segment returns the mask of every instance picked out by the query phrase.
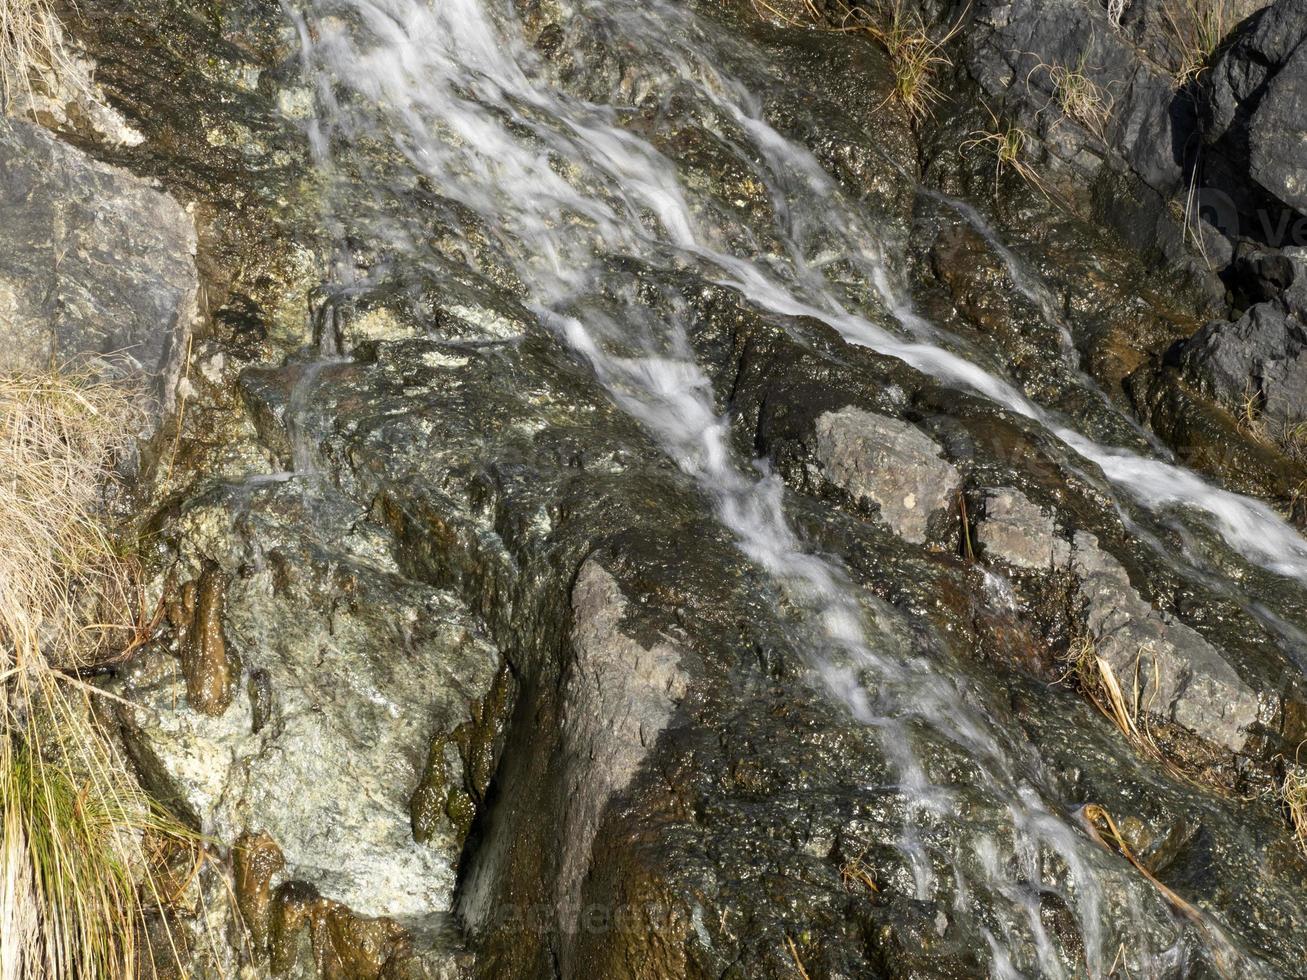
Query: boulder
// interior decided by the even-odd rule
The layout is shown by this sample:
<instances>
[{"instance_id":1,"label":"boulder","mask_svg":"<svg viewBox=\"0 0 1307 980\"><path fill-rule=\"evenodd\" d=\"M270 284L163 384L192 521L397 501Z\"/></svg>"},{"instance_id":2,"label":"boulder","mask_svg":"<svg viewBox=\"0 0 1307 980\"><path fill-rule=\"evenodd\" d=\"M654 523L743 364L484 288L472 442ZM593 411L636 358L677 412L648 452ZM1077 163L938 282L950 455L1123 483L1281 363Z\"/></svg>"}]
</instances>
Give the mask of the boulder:
<instances>
[{"instance_id":1,"label":"boulder","mask_svg":"<svg viewBox=\"0 0 1307 980\"><path fill-rule=\"evenodd\" d=\"M1240 415L1248 399L1254 399L1260 416L1273 423L1295 425L1307 418L1307 325L1271 303L1263 303L1250 308L1237 322L1217 321L1203 328L1179 350L1179 360L1185 375L1204 393L1218 400Z\"/></svg>"},{"instance_id":2,"label":"boulder","mask_svg":"<svg viewBox=\"0 0 1307 980\"><path fill-rule=\"evenodd\" d=\"M1307 243L1301 240L1307 229L1300 216L1307 210L1307 164L1302 153L1307 142L1307 50L1307 1L1280 0L1249 20L1201 80L1199 117L1205 145L1203 184L1226 197L1219 203L1229 212L1218 217L1226 230L1276 246Z\"/></svg>"},{"instance_id":3,"label":"boulder","mask_svg":"<svg viewBox=\"0 0 1307 980\"><path fill-rule=\"evenodd\" d=\"M0 372L40 370L90 358L98 371L144 379L159 407L170 406L185 356L197 296L196 233L191 219L175 199L128 172L97 161L37 126L11 119L0 126L0 326L4 341L0 348Z\"/></svg>"},{"instance_id":4,"label":"boulder","mask_svg":"<svg viewBox=\"0 0 1307 980\"><path fill-rule=\"evenodd\" d=\"M1216 650L1191 628L1149 605L1135 590L1123 565L1099 547L1096 536L1082 531L1075 534L1072 567L1080 582L1080 593L1086 602L1086 623L1095 643L1095 654L1110 665L1126 695L1141 712L1173 722L1212 743L1237 752L1245 746L1249 728L1258 717L1258 697Z\"/></svg>"},{"instance_id":5,"label":"boulder","mask_svg":"<svg viewBox=\"0 0 1307 980\"><path fill-rule=\"evenodd\" d=\"M954 505L962 482L957 469L941 458L941 447L911 424L849 406L834 412L828 412L817 418L815 456L825 480L843 490L856 501L876 509L881 519L903 538L918 545L942 530L949 511Z\"/></svg>"},{"instance_id":6,"label":"boulder","mask_svg":"<svg viewBox=\"0 0 1307 980\"><path fill-rule=\"evenodd\" d=\"M1204 99L1202 117L1209 136L1221 134L1254 111L1278 70L1290 60L1302 39L1304 26L1307 22L1307 4L1300 0L1281 0L1270 5L1247 24L1204 76L1202 92Z\"/></svg>"},{"instance_id":7,"label":"boulder","mask_svg":"<svg viewBox=\"0 0 1307 980\"><path fill-rule=\"evenodd\" d=\"M1270 81L1261 102L1250 121L1250 175L1278 199L1300 213L1307 211L1307 146L1307 68L1307 48L1300 45Z\"/></svg>"}]
</instances>

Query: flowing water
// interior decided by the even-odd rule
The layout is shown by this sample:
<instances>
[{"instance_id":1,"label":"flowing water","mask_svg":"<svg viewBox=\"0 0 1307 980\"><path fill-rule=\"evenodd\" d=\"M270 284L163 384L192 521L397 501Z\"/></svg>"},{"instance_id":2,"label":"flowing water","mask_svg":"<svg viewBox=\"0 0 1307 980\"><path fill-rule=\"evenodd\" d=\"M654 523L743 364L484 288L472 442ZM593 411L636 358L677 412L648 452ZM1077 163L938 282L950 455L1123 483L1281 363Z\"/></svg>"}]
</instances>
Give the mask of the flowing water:
<instances>
[{"instance_id":1,"label":"flowing water","mask_svg":"<svg viewBox=\"0 0 1307 980\"><path fill-rule=\"evenodd\" d=\"M983 904L975 929L988 942L994 976L1068 976L1038 911L1040 888L1053 888L1051 867L1061 868L1092 976L1108 971L1123 931L1139 934L1152 897L1141 881L1126 888L1127 906L1107 907L1102 880L1131 873L1092 845L1047 783L1032 747L995 725L964 683L889 639L879 610L853 587L840 566L809 551L787 518L781 482L762 466L737 457L708 376L694 358L683 299L637 287L632 268L688 275L738 292L753 308L789 324L806 317L941 382L981 396L1051 440L1141 528L1141 538L1163 553L1180 529L1192 545L1176 567L1239 594L1222 569L1231 563L1282 578L1290 590L1307 581L1307 543L1266 505L1219 489L1156 454L1099 444L1057 413L1039 405L982 355L917 315L901 282L894 236L840 190L807 149L768 124L756 86L767 79L766 58L694 5L666 0L578 0L554 5L572 37L587 39L568 84L533 48L517 12L507 0L313 0L294 11L320 108L311 133L323 172L364 188L365 208L340 202L333 219L343 238L369 237L421 264L430 248L418 217L404 210L402 188L419 179L449 205L438 219L464 236L466 263L490 275L510 269L534 313L590 366L617 404L641 422L682 470L693 477L748 559L765 570L803 616L806 653L826 689L860 722L875 728L906 805L899 843L922 899L949 893L960 916ZM768 190L771 219L745 223L654 146L630 110L646 96L661 101L665 112L712 134L737 167ZM1007 816L1011 839L957 837L942 853L920 831L949 820L956 791L927 776L931 747L944 741L968 754L979 777L973 792ZM1134 967L1152 976L1181 968L1187 945L1134 949ZM1026 274L988 226L982 227L1024 293L1052 316L1046 289ZM1221 941L1220 924L1211 921L1198 937L1208 954L1258 975L1257 963ZM1303 634L1277 612L1256 607L1287 644ZM336 349L324 350L319 365L306 369L303 397ZM625 72L607 71L603 54L621 49ZM1058 322L1070 374L1079 374L1065 327ZM296 470L312 470L310 454L296 450ZM955 203L967 221L982 220L964 201Z\"/></svg>"}]
</instances>

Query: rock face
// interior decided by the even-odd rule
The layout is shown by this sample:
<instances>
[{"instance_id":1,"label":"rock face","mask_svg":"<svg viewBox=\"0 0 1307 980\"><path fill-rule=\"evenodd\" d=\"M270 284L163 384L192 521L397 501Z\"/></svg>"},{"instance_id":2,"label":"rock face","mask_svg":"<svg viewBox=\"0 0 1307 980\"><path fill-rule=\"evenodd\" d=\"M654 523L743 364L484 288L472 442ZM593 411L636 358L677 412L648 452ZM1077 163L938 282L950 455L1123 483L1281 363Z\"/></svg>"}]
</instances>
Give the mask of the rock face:
<instances>
[{"instance_id":1,"label":"rock face","mask_svg":"<svg viewBox=\"0 0 1307 980\"><path fill-rule=\"evenodd\" d=\"M1293 229L1307 209L1307 171L1302 153L1307 135L1307 45L1307 5L1300 0L1280 0L1261 12L1220 56L1202 81L1203 138L1209 148L1210 162L1207 167L1213 186L1228 195L1242 216L1239 232L1272 245L1305 244L1288 238L1303 235L1304 228Z\"/></svg>"},{"instance_id":2,"label":"rock face","mask_svg":"<svg viewBox=\"0 0 1307 980\"><path fill-rule=\"evenodd\" d=\"M0 246L0 321L6 340L0 352L0 371L35 370L91 357L97 365L116 374L143 377L159 402L170 405L180 372L197 300L196 233L189 217L173 198L124 170L102 164L37 127L14 119L0 127Z\"/></svg>"},{"instance_id":3,"label":"rock face","mask_svg":"<svg viewBox=\"0 0 1307 980\"><path fill-rule=\"evenodd\" d=\"M1284 642L1303 621L1302 589L1229 548L1195 506L1152 506L1068 443L1062 423L1103 444L1101 460L1160 456L1124 409L1116 382L1214 316L1107 237L1027 194L992 208L992 159L967 210L947 204L959 143L945 118L912 126L892 98L891 59L866 37L761 25L753 3L523 2L495 30L519 31L539 99L481 106L499 96L473 78L458 109L546 166L585 207L559 221L498 222L478 208L516 207L536 186L501 185L495 160L435 179L420 166L448 99L398 118L402 97L332 130L333 179L323 182L279 107L310 103L293 29L276 0L83 0L105 80L146 138L130 159L201 198L210 296L175 466L150 500L146 559L172 615L150 650L105 683L140 706L121 717L141 777L171 807L214 836L211 890L236 882L235 908L210 912L211 933L252 937L218 965L197 960L188 975L394 980L422 977L881 977L1078 976L1295 975L1307 949L1302 860L1266 787L1273 759L1307 736L1302 681ZM1163 94L1115 34L1085 57L1122 73L1123 156L1053 110L1019 47L1070 60L1107 22L1100 6L988 3L985 22L956 43L986 47L991 77L1061 154L1060 179L1090 181L1110 207L1113 178L1171 186ZM1202 792L1135 748L1048 664L1086 633L1124 682L1140 670L1143 709L1192 734L1234 792ZM728 480L658 440L687 397L732 469ZM1074 815L1088 802L1109 808L1156 879L1091 837ZM1089 384L1075 348L1109 327L1125 338L1121 371ZM1199 906L1231 939L1232 967L1155 883ZM708 246L682 250L677 207L682 198ZM613 329L581 351L562 314ZM610 207L634 186L629 173L667 209ZM383 51L358 69L396 80L404 59ZM327 16L304 34L315 45L358 25ZM567 259L568 289L533 288L533 277ZM1012 389L1048 411L1027 413L990 395ZM421 31L408 55L453 57ZM375 99L360 89L338 105L364 114ZM945 248L948 224L970 227L964 248ZM460 30L497 5L460 5ZM972 540L958 535L957 500L967 500ZM450 8L414 1L416 22ZM749 261L748 288L721 279ZM871 328L844 333L837 308ZM621 371L593 371L600 349ZM488 182L452 200L464 178Z\"/></svg>"},{"instance_id":4,"label":"rock face","mask_svg":"<svg viewBox=\"0 0 1307 980\"><path fill-rule=\"evenodd\" d=\"M956 469L940 457L940 447L910 424L850 406L835 412L827 412L817 419L815 429L815 456L826 479L849 494L852 499L876 510L880 518L907 541L924 543L932 531L940 538L950 510L954 508L962 480Z\"/></svg>"},{"instance_id":5,"label":"rock face","mask_svg":"<svg viewBox=\"0 0 1307 980\"><path fill-rule=\"evenodd\" d=\"M962 41L970 73L989 97L1002 103L1004 116L1020 125L1037 170L1073 199L1091 187L1082 204L1139 249L1160 250L1171 262L1184 263L1192 243L1201 239L1204 265L1221 268L1237 258L1237 244L1244 239L1278 247L1307 242L1307 224L1300 219L1307 196L1307 174L1301 162L1304 134L1303 82L1307 80L1307 48L1301 47L1307 21L1301 0L1227 4L1220 18L1164 0L1139 0L1119 6L1068 1L992 0L978 5ZM1217 26L1231 33L1224 39L1206 37ZM1205 230L1197 212L1220 234ZM1194 49L1211 44L1210 54Z\"/></svg>"},{"instance_id":6,"label":"rock face","mask_svg":"<svg viewBox=\"0 0 1307 980\"><path fill-rule=\"evenodd\" d=\"M1179 357L1184 369L1204 392L1218 399L1239 414L1250 400L1255 413L1274 423L1296 425L1307 419L1307 325L1271 304L1265 302L1250 309L1236 322L1217 322L1207 326L1184 345Z\"/></svg>"},{"instance_id":7,"label":"rock face","mask_svg":"<svg viewBox=\"0 0 1307 980\"><path fill-rule=\"evenodd\" d=\"M984 558L1020 572L1073 576L1075 584L1075 612L1094 645L1095 653L1112 668L1136 711L1178 724L1205 740L1233 751L1242 750L1259 715L1259 699L1219 653L1194 630L1157 610L1133 588L1127 571L1089 532L1077 531L1069 539L1060 534L1050 513L1013 488L991 491L976 534Z\"/></svg>"},{"instance_id":8,"label":"rock face","mask_svg":"<svg viewBox=\"0 0 1307 980\"><path fill-rule=\"evenodd\" d=\"M1251 176L1269 192L1299 213L1307 212L1307 168L1303 162L1307 134L1302 121L1307 114L1307 47L1302 46L1300 33L1298 46L1268 83L1265 95L1253 113L1249 129L1250 149L1249 170Z\"/></svg>"},{"instance_id":9,"label":"rock face","mask_svg":"<svg viewBox=\"0 0 1307 980\"><path fill-rule=\"evenodd\" d=\"M581 886L592 862L592 848L600 820L613 795L626 789L686 693L687 678L680 668L681 653L664 641L648 647L622 632L621 623L627 604L615 579L595 561L583 564L572 595L574 662L563 693L564 764L569 768L568 800L563 832L566 848L559 863L557 904L562 916L571 919L569 932L581 928Z\"/></svg>"},{"instance_id":10,"label":"rock face","mask_svg":"<svg viewBox=\"0 0 1307 980\"><path fill-rule=\"evenodd\" d=\"M450 800L471 800L475 781L464 777L467 738L494 686L500 657L448 596L402 577L387 552L384 535L335 495L307 493L283 479L225 489L186 516L188 559L204 571L202 592L222 583L221 625L244 670L231 704L196 703L186 670L188 632L178 633L180 664L161 652L137 664L119 689L138 706L127 719L128 745L158 794L192 819L203 832L230 843L245 835L268 835L284 858L276 883L296 880L366 916L421 920L451 909L455 863L468 827ZM438 806L424 822L425 841L414 840L410 801L421 784L438 786Z\"/></svg>"}]
</instances>

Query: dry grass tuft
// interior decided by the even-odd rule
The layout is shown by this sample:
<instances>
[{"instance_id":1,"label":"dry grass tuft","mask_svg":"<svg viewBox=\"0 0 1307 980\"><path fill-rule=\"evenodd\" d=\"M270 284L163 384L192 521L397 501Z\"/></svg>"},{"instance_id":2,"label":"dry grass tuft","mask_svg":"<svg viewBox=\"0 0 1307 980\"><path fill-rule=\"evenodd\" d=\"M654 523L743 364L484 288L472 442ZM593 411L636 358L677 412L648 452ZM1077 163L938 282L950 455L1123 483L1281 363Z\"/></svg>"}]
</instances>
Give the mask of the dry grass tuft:
<instances>
[{"instance_id":1,"label":"dry grass tuft","mask_svg":"<svg viewBox=\"0 0 1307 980\"><path fill-rule=\"evenodd\" d=\"M0 0L0 112L8 112L17 95L25 92L30 96L33 77L41 73L51 73L62 79L76 79L78 75L63 44L60 24L49 0Z\"/></svg>"},{"instance_id":2,"label":"dry grass tuft","mask_svg":"<svg viewBox=\"0 0 1307 980\"><path fill-rule=\"evenodd\" d=\"M932 114L934 107L944 97L935 83L937 75L953 65L945 50L946 46L961 29L961 18L941 36L932 36L916 9L909 10L905 0L882 0L874 16L864 15L860 27L882 44L889 56L895 79L893 98L905 108L914 122L920 123Z\"/></svg>"},{"instance_id":3,"label":"dry grass tuft","mask_svg":"<svg viewBox=\"0 0 1307 980\"><path fill-rule=\"evenodd\" d=\"M1225 40L1239 23L1256 11L1267 5L1268 0L1168 0L1163 5L1163 14L1169 38L1176 53L1176 62L1171 66L1177 83L1182 85L1197 78L1204 71Z\"/></svg>"},{"instance_id":4,"label":"dry grass tuft","mask_svg":"<svg viewBox=\"0 0 1307 980\"><path fill-rule=\"evenodd\" d=\"M1171 202L1177 210L1177 217L1181 220L1183 237L1192 245L1209 271L1215 271L1216 267L1208 253L1206 223L1201 214L1198 191L1199 167L1196 162L1192 168L1183 206L1176 202Z\"/></svg>"},{"instance_id":5,"label":"dry grass tuft","mask_svg":"<svg viewBox=\"0 0 1307 980\"><path fill-rule=\"evenodd\" d=\"M151 841L163 838L194 846L190 836L144 795L96 717L92 698L106 695L77 676L78 668L106 662L138 642L143 631L132 564L118 553L106 528L103 501L116 459L128 449L136 418L130 391L83 375L54 373L0 378L0 533L6 544L0 559L0 887L0 976L41 980L114 980L135 975L143 960L139 940L148 909L167 905L150 860Z\"/></svg>"},{"instance_id":6,"label":"dry grass tuft","mask_svg":"<svg viewBox=\"0 0 1307 980\"><path fill-rule=\"evenodd\" d=\"M1100 805L1091 803L1081 807L1080 816L1085 828L1093 840L1105 850L1119 854L1158 891L1174 910L1186 919L1201 933L1210 953L1217 974L1222 977L1234 977L1235 952L1220 931L1210 927L1203 913L1155 876L1149 866L1134 853L1108 810ZM1124 963L1124 946L1118 950L1118 958ZM1107 975L1115 976L1115 963Z\"/></svg>"},{"instance_id":7,"label":"dry grass tuft","mask_svg":"<svg viewBox=\"0 0 1307 980\"><path fill-rule=\"evenodd\" d=\"M1277 441L1291 458L1299 462L1307 463L1307 420L1292 420L1284 422L1278 435Z\"/></svg>"},{"instance_id":8,"label":"dry grass tuft","mask_svg":"<svg viewBox=\"0 0 1307 980\"><path fill-rule=\"evenodd\" d=\"M0 556L0 644L11 650L20 668L26 659L62 666L95 662L107 649L129 647L138 622L138 594L134 564L120 555L101 518L104 488L112 463L129 449L137 420L132 393L121 385L95 381L87 374L53 372L0 378L0 538L6 545Z\"/></svg>"},{"instance_id":9,"label":"dry grass tuft","mask_svg":"<svg viewBox=\"0 0 1307 980\"><path fill-rule=\"evenodd\" d=\"M168 907L175 898L158 887L150 856L152 842L162 838L194 844L189 835L143 793L94 718L89 692L69 687L53 672L26 672L9 688L9 701L21 706L4 714L0 742L0 857L6 870L0 885L0 975L45 980L113 980L135 976L150 954L140 943L147 909Z\"/></svg>"},{"instance_id":10,"label":"dry grass tuft","mask_svg":"<svg viewBox=\"0 0 1307 980\"><path fill-rule=\"evenodd\" d=\"M1074 69L1063 65L1039 62L1028 73L1026 81L1028 87L1031 78L1038 73L1045 73L1052 88L1052 99L1061 109L1064 115L1101 140L1105 139L1105 130L1112 113L1113 99L1085 74L1083 63Z\"/></svg>"},{"instance_id":11,"label":"dry grass tuft","mask_svg":"<svg viewBox=\"0 0 1307 980\"><path fill-rule=\"evenodd\" d=\"M1247 382L1239 401L1238 416L1238 428L1245 435L1258 439L1265 439L1265 431L1262 421L1262 405L1264 397L1260 389L1254 386L1251 382Z\"/></svg>"},{"instance_id":12,"label":"dry grass tuft","mask_svg":"<svg viewBox=\"0 0 1307 980\"><path fill-rule=\"evenodd\" d=\"M960 520L961 538L961 552L968 562L974 563L976 559L973 544L972 528L965 493L960 489L957 496Z\"/></svg>"},{"instance_id":13,"label":"dry grass tuft","mask_svg":"<svg viewBox=\"0 0 1307 980\"><path fill-rule=\"evenodd\" d=\"M1004 125L990 107L985 106L994 128L986 130L975 130L961 145L961 150L965 153L972 151L992 152L995 158L994 193L997 199L1002 174L1009 170L1016 172L1025 182L1039 191L1046 199L1051 200L1051 196L1045 183L1039 174L1024 158L1025 149L1032 141L1029 133L1024 129L1013 124Z\"/></svg>"},{"instance_id":14,"label":"dry grass tuft","mask_svg":"<svg viewBox=\"0 0 1307 980\"><path fill-rule=\"evenodd\" d=\"M1287 769L1280 787L1280 793L1297 845L1307 855L1307 772L1297 766Z\"/></svg>"},{"instance_id":15,"label":"dry grass tuft","mask_svg":"<svg viewBox=\"0 0 1307 980\"><path fill-rule=\"evenodd\" d=\"M1072 681L1106 717L1113 721L1131 743L1147 746L1150 742L1139 722L1138 698L1127 700L1111 665L1097 655L1096 645L1091 637L1083 636L1072 643L1064 657L1066 668L1064 678Z\"/></svg>"},{"instance_id":16,"label":"dry grass tuft","mask_svg":"<svg viewBox=\"0 0 1307 980\"><path fill-rule=\"evenodd\" d=\"M1307 463L1307 419L1268 419L1265 413L1265 393L1250 381L1246 383L1235 411L1237 428L1241 434L1253 440L1280 451L1296 462Z\"/></svg>"},{"instance_id":17,"label":"dry grass tuft","mask_svg":"<svg viewBox=\"0 0 1307 980\"><path fill-rule=\"evenodd\" d=\"M785 13L769 0L752 0L755 10L763 17L790 27L816 26L831 31L866 34L882 46L888 55L894 76L894 87L889 100L897 102L905 108L914 123L920 123L933 114L934 107L944 96L936 84L937 74L953 65L945 47L961 30L966 11L943 34L931 32L918 10L909 7L907 0L877 0L871 9L837 0L833 14L824 13L812 0L804 0L802 16Z\"/></svg>"}]
</instances>

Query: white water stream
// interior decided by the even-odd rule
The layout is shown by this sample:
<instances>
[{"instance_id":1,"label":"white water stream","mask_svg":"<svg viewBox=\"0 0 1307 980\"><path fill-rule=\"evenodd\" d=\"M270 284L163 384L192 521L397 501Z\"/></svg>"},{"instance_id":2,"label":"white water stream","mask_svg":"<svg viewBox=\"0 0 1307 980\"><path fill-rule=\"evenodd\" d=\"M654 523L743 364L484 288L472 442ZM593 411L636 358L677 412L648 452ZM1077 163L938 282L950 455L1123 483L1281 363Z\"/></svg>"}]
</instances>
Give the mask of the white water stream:
<instances>
[{"instance_id":1,"label":"white water stream","mask_svg":"<svg viewBox=\"0 0 1307 980\"><path fill-rule=\"evenodd\" d=\"M949 885L962 916L973 891L998 908L979 929L990 944L995 976L1065 976L1039 914L1039 889L1050 854L1066 865L1089 975L1103 976L1116 954L1111 917L1127 932L1140 907L1106 909L1100 879L1113 865L1045 794L1034 752L991 724L983 708L924 657L906 654L881 631L876 609L852 587L839 567L807 551L786 518L780 481L736 458L708 378L696 362L677 303L647 304L616 260L690 272L737 291L759 311L825 322L850 343L872 348L952 386L978 394L1053 435L1136 505L1166 517L1179 511L1202 522L1244 559L1286 578L1307 582L1307 543L1266 505L1219 489L1169 462L1097 444L1033 401L1008 380L965 356L965 348L914 313L884 252L880 229L840 192L809 151L770 126L748 84L725 73L715 44L740 46L685 5L667 0L582 0L558 5L602 36L619 36L638 72L618 79L604 100L569 93L530 46L509 0L311 0L298 20L321 107L313 136L324 170L340 165L352 148L381 136L443 197L466 208L527 288L534 312L587 362L618 404L641 422L710 499L748 558L762 567L809 620L809 658L827 688L860 721L877 729L908 806L900 841L922 899L936 895L940 857L955 878ZM767 187L774 204L776 249L734 247L714 221L714 205L689 188L675 164L626 122L626 106L647 92L686 99L697 124L719 132L740 166ZM1012 840L957 840L943 856L923 843L922 828L947 820L952 793L928 779L923 762L922 729L965 750L981 774L980 791L1010 814ZM1177 949L1135 949L1132 962L1148 976L1175 965ZM418 250L421 243L403 239L404 216L396 215L392 243Z\"/></svg>"}]
</instances>

